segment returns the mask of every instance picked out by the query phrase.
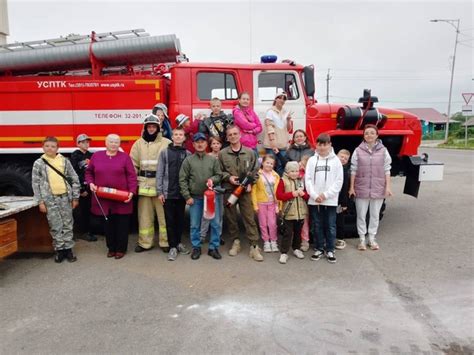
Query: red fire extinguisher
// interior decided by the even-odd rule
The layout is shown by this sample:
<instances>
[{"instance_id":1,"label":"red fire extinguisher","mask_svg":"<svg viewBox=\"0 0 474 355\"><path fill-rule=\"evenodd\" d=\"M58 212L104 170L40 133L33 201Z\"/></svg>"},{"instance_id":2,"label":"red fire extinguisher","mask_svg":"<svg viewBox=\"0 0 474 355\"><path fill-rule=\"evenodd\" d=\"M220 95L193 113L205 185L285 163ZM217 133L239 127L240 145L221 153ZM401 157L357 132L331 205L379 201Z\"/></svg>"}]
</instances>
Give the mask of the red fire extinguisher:
<instances>
[{"instance_id":1,"label":"red fire extinguisher","mask_svg":"<svg viewBox=\"0 0 474 355\"><path fill-rule=\"evenodd\" d=\"M232 192L229 196L225 204L228 207L235 205L238 200L243 193L244 193L247 188L253 181L253 180L249 173L244 179Z\"/></svg>"},{"instance_id":2,"label":"red fire extinguisher","mask_svg":"<svg viewBox=\"0 0 474 355\"><path fill-rule=\"evenodd\" d=\"M124 202L129 199L129 192L127 191L119 190L114 188L104 187L98 187L96 192L97 196L103 198L117 201Z\"/></svg>"},{"instance_id":3,"label":"red fire extinguisher","mask_svg":"<svg viewBox=\"0 0 474 355\"><path fill-rule=\"evenodd\" d=\"M208 187L208 188L204 193L204 202L203 217L208 220L214 219L215 215L215 193L212 188L213 187Z\"/></svg>"}]
</instances>

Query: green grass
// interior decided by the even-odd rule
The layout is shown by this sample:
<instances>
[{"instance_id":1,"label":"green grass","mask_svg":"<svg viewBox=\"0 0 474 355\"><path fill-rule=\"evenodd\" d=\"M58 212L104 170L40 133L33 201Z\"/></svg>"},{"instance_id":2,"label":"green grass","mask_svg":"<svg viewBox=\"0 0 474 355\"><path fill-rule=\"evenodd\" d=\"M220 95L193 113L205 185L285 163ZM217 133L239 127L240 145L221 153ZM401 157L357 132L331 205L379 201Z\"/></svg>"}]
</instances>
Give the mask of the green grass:
<instances>
[{"instance_id":1,"label":"green grass","mask_svg":"<svg viewBox=\"0 0 474 355\"><path fill-rule=\"evenodd\" d=\"M441 148L463 149L474 150L474 140L473 138L469 138L467 144L467 148L465 145L464 139L452 139L452 137L450 137L447 143L448 144L441 144L437 146Z\"/></svg>"},{"instance_id":2,"label":"green grass","mask_svg":"<svg viewBox=\"0 0 474 355\"><path fill-rule=\"evenodd\" d=\"M432 133L427 134L422 137L422 140L444 140L445 136L445 131L443 130L441 131L435 131Z\"/></svg>"}]
</instances>

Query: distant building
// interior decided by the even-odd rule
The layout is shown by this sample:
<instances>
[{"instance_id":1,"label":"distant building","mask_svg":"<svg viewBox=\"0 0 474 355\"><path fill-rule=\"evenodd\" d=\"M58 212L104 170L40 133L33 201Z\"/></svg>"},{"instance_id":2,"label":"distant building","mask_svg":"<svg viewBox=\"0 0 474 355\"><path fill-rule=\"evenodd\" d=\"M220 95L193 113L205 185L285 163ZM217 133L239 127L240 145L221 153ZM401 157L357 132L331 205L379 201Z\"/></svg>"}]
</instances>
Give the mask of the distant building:
<instances>
[{"instance_id":1,"label":"distant building","mask_svg":"<svg viewBox=\"0 0 474 355\"><path fill-rule=\"evenodd\" d=\"M447 115L443 114L432 108L400 108L400 110L408 112L416 115L420 119L422 126L422 130L423 136L432 134L436 130L444 130L447 120Z\"/></svg>"}]
</instances>

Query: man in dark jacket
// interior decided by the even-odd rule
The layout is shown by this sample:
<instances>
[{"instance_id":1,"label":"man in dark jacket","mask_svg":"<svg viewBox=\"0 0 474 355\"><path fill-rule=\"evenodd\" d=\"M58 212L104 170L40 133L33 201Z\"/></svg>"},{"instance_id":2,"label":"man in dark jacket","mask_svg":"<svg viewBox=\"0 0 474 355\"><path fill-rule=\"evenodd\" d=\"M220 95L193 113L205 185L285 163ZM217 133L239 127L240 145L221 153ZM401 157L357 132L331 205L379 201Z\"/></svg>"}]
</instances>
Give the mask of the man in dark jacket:
<instances>
[{"instance_id":1,"label":"man in dark jacket","mask_svg":"<svg viewBox=\"0 0 474 355\"><path fill-rule=\"evenodd\" d=\"M226 138L226 130L229 125L233 124L233 120L232 115L224 113L221 109L221 102L218 98L214 98L210 101L211 111L210 116L203 119L200 124L199 129L200 132L205 134L208 138L213 137L218 137L220 138L224 148L228 146L229 144Z\"/></svg>"},{"instance_id":2,"label":"man in dark jacket","mask_svg":"<svg viewBox=\"0 0 474 355\"><path fill-rule=\"evenodd\" d=\"M74 219L79 221L79 228L84 235L84 239L90 241L97 241L97 237L92 233L91 226L91 216L90 212L91 206L91 196L88 190L87 184L85 182L85 172L88 166L92 154L89 149L91 138L86 134L79 134L77 137L76 142L79 149L75 150L71 155L70 160L75 171L79 178L80 184L80 190L79 209L74 210Z\"/></svg>"}]
</instances>

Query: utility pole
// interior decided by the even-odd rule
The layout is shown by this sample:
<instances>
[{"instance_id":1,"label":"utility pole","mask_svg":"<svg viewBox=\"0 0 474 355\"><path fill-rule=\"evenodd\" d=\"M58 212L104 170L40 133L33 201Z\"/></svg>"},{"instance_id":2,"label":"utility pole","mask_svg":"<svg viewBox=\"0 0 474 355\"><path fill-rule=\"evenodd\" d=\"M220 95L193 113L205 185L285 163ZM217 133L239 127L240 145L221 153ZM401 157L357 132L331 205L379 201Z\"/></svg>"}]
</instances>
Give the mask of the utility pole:
<instances>
[{"instance_id":1,"label":"utility pole","mask_svg":"<svg viewBox=\"0 0 474 355\"><path fill-rule=\"evenodd\" d=\"M460 19L435 19L429 21L434 22L445 22L449 24L456 29L456 34L454 50L452 63L451 74L449 94L448 108L447 113L447 119L445 133L445 143L447 143L448 139L451 108L452 89L453 85L454 73L456 53L457 48L459 31Z\"/></svg>"},{"instance_id":2,"label":"utility pole","mask_svg":"<svg viewBox=\"0 0 474 355\"><path fill-rule=\"evenodd\" d=\"M327 88L326 86L327 91L326 98L326 102L329 103L329 82L331 78L330 75L330 69L329 67L326 79Z\"/></svg>"},{"instance_id":3,"label":"utility pole","mask_svg":"<svg viewBox=\"0 0 474 355\"><path fill-rule=\"evenodd\" d=\"M7 42L7 37L9 34L9 26L8 15L7 4L7 0L0 0L0 45L6 44Z\"/></svg>"},{"instance_id":4,"label":"utility pole","mask_svg":"<svg viewBox=\"0 0 474 355\"><path fill-rule=\"evenodd\" d=\"M252 4L251 0L249 0L248 4L249 10L249 50L249 63L252 63Z\"/></svg>"}]
</instances>

